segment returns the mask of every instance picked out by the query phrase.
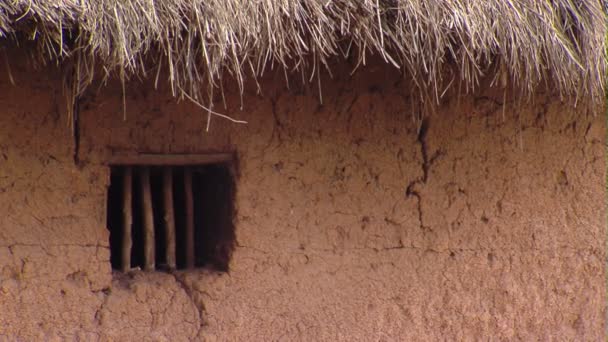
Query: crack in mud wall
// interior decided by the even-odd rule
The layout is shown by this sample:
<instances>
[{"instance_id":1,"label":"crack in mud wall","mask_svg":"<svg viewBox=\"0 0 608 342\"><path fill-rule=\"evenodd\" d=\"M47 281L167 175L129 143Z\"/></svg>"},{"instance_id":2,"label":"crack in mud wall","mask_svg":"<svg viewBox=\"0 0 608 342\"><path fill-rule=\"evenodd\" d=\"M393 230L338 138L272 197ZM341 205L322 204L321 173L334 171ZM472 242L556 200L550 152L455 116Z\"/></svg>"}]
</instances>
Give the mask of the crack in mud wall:
<instances>
[{"instance_id":1,"label":"crack in mud wall","mask_svg":"<svg viewBox=\"0 0 608 342\"><path fill-rule=\"evenodd\" d=\"M428 182L430 170L431 167L436 160L445 153L441 150L437 150L430 158L426 141L431 119L431 117L425 117L421 122L418 134L417 135L417 142L420 147L420 152L422 159L421 164L423 175L419 178L414 180L407 185L406 190L406 197L414 197L417 202L418 219L422 230L427 230L431 228L424 224L424 220L422 199L419 187L424 186Z\"/></svg>"}]
</instances>

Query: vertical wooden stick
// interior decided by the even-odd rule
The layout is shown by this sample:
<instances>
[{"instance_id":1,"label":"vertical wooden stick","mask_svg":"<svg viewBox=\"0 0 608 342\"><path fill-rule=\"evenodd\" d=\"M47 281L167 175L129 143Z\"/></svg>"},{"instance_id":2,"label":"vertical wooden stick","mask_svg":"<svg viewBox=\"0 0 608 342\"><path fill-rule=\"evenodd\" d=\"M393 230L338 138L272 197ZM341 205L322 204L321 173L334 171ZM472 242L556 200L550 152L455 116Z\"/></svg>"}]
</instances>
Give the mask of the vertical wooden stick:
<instances>
[{"instance_id":1,"label":"vertical wooden stick","mask_svg":"<svg viewBox=\"0 0 608 342\"><path fill-rule=\"evenodd\" d=\"M166 239L166 263L170 269L176 269L175 238L175 226L173 202L173 187L172 168L167 166L163 168L163 187L164 209L165 241Z\"/></svg>"},{"instance_id":2,"label":"vertical wooden stick","mask_svg":"<svg viewBox=\"0 0 608 342\"><path fill-rule=\"evenodd\" d=\"M132 233L132 171L131 167L127 166L124 168L123 181L123 206L122 210L123 218L123 226L121 265L123 272L128 272L131 268Z\"/></svg>"},{"instance_id":3,"label":"vertical wooden stick","mask_svg":"<svg viewBox=\"0 0 608 342\"><path fill-rule=\"evenodd\" d=\"M186 232L185 236L186 240L186 268L194 268L194 224L193 205L192 182L192 174L190 169L186 168L184 170L184 188L185 198L186 220Z\"/></svg>"},{"instance_id":4,"label":"vertical wooden stick","mask_svg":"<svg viewBox=\"0 0 608 342\"><path fill-rule=\"evenodd\" d=\"M141 167L140 184L142 203L143 222L144 230L144 270L149 271L153 271L155 268L155 246L154 223L152 203L150 184L150 171L148 167Z\"/></svg>"}]
</instances>

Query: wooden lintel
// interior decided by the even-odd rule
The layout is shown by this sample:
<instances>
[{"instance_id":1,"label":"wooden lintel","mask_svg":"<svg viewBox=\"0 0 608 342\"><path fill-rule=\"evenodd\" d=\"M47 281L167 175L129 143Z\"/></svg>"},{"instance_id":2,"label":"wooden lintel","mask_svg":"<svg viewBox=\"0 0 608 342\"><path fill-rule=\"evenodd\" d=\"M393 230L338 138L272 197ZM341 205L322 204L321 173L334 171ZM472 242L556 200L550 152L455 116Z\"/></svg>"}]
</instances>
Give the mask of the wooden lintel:
<instances>
[{"instance_id":1,"label":"wooden lintel","mask_svg":"<svg viewBox=\"0 0 608 342\"><path fill-rule=\"evenodd\" d=\"M235 156L231 153L220 153L198 154L150 154L146 153L144 154L114 155L109 159L107 164L114 165L145 165L149 166L160 165L182 166L187 165L199 165L232 162Z\"/></svg>"}]
</instances>

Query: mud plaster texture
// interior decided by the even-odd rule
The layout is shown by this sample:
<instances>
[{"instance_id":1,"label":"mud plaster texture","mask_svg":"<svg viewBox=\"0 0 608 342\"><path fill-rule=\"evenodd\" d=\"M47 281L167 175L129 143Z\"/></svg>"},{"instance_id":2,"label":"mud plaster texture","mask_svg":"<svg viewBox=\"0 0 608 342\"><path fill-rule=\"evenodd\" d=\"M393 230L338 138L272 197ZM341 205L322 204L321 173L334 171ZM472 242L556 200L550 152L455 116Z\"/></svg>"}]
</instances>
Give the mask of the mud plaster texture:
<instances>
[{"instance_id":1,"label":"mud plaster texture","mask_svg":"<svg viewBox=\"0 0 608 342\"><path fill-rule=\"evenodd\" d=\"M66 121L59 72L46 70L35 72L15 61L11 70L16 86L3 79L0 90L0 340L143 340L157 341L218 340L530 340L605 340L605 277L604 134L603 108L571 108L540 92L531 105L502 104L502 92L451 98L421 127L412 118L414 106L400 77L390 68L372 66L350 77L345 70L324 81L322 106L315 87L285 86L280 74L263 80L263 94L247 91L242 100L227 89L226 108L218 105L217 111L250 121L247 125L236 125L214 118L206 134L206 114L188 102L176 103L167 89L154 90L145 83L134 82L127 85L127 119L123 122L122 91L118 83L92 92L80 102L78 149ZM210 151L235 151L238 155L236 245L228 275L207 270L175 273L112 273L105 210L109 171L105 163L113 153L158 152L200 153Z\"/></svg>"}]
</instances>

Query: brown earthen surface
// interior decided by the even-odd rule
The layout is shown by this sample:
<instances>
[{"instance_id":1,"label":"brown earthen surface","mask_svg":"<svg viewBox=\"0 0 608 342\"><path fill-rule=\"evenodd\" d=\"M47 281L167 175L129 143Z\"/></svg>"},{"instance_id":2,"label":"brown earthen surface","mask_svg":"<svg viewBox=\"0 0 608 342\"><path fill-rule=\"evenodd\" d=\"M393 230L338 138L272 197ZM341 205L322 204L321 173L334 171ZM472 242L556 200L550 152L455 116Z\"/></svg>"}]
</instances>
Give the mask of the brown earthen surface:
<instances>
[{"instance_id":1,"label":"brown earthen surface","mask_svg":"<svg viewBox=\"0 0 608 342\"><path fill-rule=\"evenodd\" d=\"M323 84L323 105L319 104L316 87L284 89L281 77L266 79L263 95L245 94L241 112L239 96L227 95L227 108L215 109L250 122L242 127L215 118L206 134L206 114L189 103L176 104L165 88L156 92L135 81L127 90L127 121L123 121L121 88L112 84L81 102L79 164L74 163L75 141L66 123L60 79L56 73L31 73L17 65L11 69L18 86L12 86L4 77L0 89L0 340L126 340L141 339L157 341L219 340L443 340L515 339L604 340L605 300L604 116L599 109L572 108L540 94L531 106L501 105L502 93L453 98L426 122L421 135L414 118L416 111L393 69L370 67L350 78L339 73ZM105 217L105 196L110 174L104 162L113 152L200 152L225 150L238 152L236 243L229 275L204 270L188 273L112 273Z\"/></svg>"}]
</instances>

